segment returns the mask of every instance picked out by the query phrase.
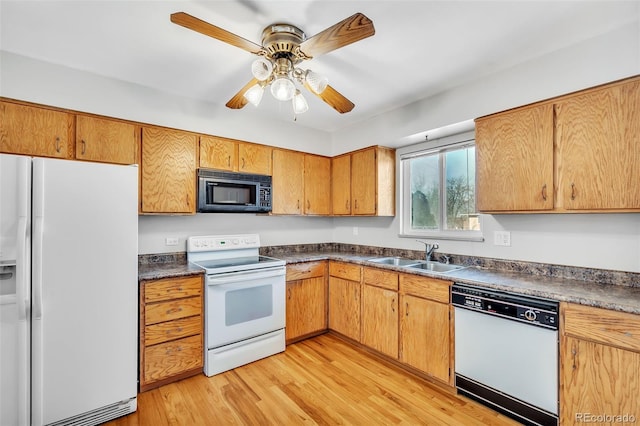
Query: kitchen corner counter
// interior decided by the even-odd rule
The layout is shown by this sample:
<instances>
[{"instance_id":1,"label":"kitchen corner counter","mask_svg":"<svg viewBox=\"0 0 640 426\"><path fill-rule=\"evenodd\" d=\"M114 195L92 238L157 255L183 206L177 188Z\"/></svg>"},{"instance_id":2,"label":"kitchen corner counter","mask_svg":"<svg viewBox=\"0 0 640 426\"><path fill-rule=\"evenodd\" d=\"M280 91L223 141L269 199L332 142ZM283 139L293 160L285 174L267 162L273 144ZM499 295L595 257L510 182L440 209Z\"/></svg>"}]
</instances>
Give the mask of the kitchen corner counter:
<instances>
[{"instance_id":1,"label":"kitchen corner counter","mask_svg":"<svg viewBox=\"0 0 640 426\"><path fill-rule=\"evenodd\" d=\"M204 275L204 269L188 263L186 259L186 253L172 253L163 255L143 255L139 256L138 274L138 280L140 281L194 275Z\"/></svg>"},{"instance_id":2,"label":"kitchen corner counter","mask_svg":"<svg viewBox=\"0 0 640 426\"><path fill-rule=\"evenodd\" d=\"M384 257L373 254L369 255L340 252L305 252L269 254L284 260L289 264L326 260L342 261L404 273L426 276L503 291L546 298L558 301L574 303L635 314L640 314L640 286L606 284L578 279L539 275L525 272L511 271L475 266L467 266L463 269L441 274L398 266L394 266L375 263L368 260L377 257Z\"/></svg>"}]
</instances>

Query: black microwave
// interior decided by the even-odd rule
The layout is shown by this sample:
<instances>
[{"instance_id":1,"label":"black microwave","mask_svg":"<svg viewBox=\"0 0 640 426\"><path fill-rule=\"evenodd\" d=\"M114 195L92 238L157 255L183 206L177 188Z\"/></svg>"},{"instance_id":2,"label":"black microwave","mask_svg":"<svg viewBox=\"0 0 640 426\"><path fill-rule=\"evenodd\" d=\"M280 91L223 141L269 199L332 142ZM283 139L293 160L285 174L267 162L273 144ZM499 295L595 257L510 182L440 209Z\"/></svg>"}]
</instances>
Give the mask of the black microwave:
<instances>
[{"instance_id":1,"label":"black microwave","mask_svg":"<svg viewBox=\"0 0 640 426\"><path fill-rule=\"evenodd\" d=\"M270 212L272 208L272 176L229 172L210 169L198 169L198 212L246 212L263 213Z\"/></svg>"}]
</instances>

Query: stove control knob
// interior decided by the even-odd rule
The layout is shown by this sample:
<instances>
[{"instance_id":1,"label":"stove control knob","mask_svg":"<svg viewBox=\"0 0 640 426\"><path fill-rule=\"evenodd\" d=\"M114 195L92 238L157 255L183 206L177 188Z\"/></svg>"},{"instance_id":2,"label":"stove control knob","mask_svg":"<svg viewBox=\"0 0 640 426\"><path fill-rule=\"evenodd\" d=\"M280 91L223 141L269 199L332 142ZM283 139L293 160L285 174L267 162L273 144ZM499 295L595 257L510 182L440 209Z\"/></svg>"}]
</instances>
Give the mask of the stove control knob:
<instances>
[{"instance_id":1,"label":"stove control knob","mask_svg":"<svg viewBox=\"0 0 640 426\"><path fill-rule=\"evenodd\" d=\"M524 314L525 319L529 320L530 321L535 321L537 317L536 313L532 310L527 310Z\"/></svg>"}]
</instances>

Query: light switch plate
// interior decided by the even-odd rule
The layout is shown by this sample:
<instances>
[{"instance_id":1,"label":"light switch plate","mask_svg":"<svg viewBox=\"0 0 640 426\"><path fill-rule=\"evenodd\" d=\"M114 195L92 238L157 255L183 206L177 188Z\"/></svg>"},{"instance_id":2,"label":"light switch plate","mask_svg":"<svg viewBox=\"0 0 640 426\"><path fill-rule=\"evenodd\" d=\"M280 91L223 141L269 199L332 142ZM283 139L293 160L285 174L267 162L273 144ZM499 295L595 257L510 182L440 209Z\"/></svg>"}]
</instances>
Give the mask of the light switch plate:
<instances>
[{"instance_id":1,"label":"light switch plate","mask_svg":"<svg viewBox=\"0 0 640 426\"><path fill-rule=\"evenodd\" d=\"M170 246L174 246L178 245L178 238L174 237L167 237L165 240L165 245Z\"/></svg>"},{"instance_id":2,"label":"light switch plate","mask_svg":"<svg viewBox=\"0 0 640 426\"><path fill-rule=\"evenodd\" d=\"M511 246L511 239L510 232L508 231L494 231L494 245L499 246Z\"/></svg>"}]
</instances>

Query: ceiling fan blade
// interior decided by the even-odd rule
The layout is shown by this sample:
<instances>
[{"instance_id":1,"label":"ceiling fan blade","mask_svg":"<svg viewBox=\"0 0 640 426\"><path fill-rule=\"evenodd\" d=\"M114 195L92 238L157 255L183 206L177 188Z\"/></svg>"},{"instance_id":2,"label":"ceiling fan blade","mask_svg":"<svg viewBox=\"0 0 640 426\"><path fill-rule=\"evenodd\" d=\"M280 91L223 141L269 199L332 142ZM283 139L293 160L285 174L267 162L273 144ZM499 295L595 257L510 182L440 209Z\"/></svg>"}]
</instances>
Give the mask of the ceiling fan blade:
<instances>
[{"instance_id":1,"label":"ceiling fan blade","mask_svg":"<svg viewBox=\"0 0 640 426\"><path fill-rule=\"evenodd\" d=\"M170 21L176 24L227 43L255 54L258 54L263 51L263 47L228 31L206 22L183 12L178 12L171 14Z\"/></svg>"},{"instance_id":2,"label":"ceiling fan blade","mask_svg":"<svg viewBox=\"0 0 640 426\"><path fill-rule=\"evenodd\" d=\"M362 13L357 13L311 37L300 44L300 50L306 55L310 57L314 57L337 49L371 36L375 34L373 22Z\"/></svg>"},{"instance_id":3,"label":"ceiling fan blade","mask_svg":"<svg viewBox=\"0 0 640 426\"><path fill-rule=\"evenodd\" d=\"M227 102L226 107L233 109L240 109L244 107L249 101L244 97L244 93L250 88L254 85L260 82L255 78L250 81Z\"/></svg>"},{"instance_id":4,"label":"ceiling fan blade","mask_svg":"<svg viewBox=\"0 0 640 426\"><path fill-rule=\"evenodd\" d=\"M332 87L329 84L322 93L318 94L313 91L306 81L304 84L305 88L318 97L337 111L342 114L351 111L355 106L352 102L337 91Z\"/></svg>"}]
</instances>

